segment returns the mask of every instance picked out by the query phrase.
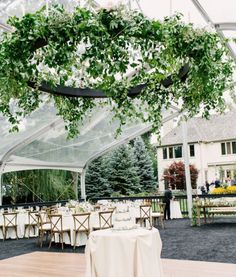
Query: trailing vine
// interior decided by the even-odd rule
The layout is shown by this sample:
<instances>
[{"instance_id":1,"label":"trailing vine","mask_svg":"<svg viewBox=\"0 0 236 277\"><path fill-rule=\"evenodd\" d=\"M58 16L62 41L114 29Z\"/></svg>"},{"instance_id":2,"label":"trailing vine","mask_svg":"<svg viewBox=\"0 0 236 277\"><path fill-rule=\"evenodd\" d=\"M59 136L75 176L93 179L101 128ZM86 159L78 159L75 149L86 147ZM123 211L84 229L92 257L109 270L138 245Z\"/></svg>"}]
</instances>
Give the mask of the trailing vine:
<instances>
[{"instance_id":1,"label":"trailing vine","mask_svg":"<svg viewBox=\"0 0 236 277\"><path fill-rule=\"evenodd\" d=\"M180 14L167 18L163 22L146 18L142 13L121 9L92 11L84 8L76 8L73 13L69 13L61 6L53 6L47 15L45 7L33 14L27 14L21 19L14 17L10 18L8 22L15 30L11 33L3 33L0 43L0 111L12 124L12 131L17 130L20 119L30 114L45 100L45 94L38 89L44 80L52 86L63 85L86 88L100 89L109 97L104 100L85 98L65 98L55 95L50 95L46 97L53 100L58 113L65 121L69 138L77 135L79 131L77 126L78 122L83 120L93 107L106 104L110 105L115 117L119 118L121 127L130 118L140 118L153 124L153 131L158 131L161 125L163 107L168 109L171 104L176 104L184 111L187 116L193 116L201 111L204 117L208 117L211 108L221 112L224 108L223 91L232 85L233 62L228 53L225 43L217 33L195 28L190 24L182 23ZM146 84L146 88L134 99L128 96L128 89L141 84ZM190 68L186 79L183 83L178 77L178 72L187 63ZM173 82L171 87L165 88L161 82L171 75ZM130 70L136 70L134 75L127 77ZM33 82L36 88L29 87L29 82ZM16 108L11 109L12 101Z\"/></svg>"}]
</instances>

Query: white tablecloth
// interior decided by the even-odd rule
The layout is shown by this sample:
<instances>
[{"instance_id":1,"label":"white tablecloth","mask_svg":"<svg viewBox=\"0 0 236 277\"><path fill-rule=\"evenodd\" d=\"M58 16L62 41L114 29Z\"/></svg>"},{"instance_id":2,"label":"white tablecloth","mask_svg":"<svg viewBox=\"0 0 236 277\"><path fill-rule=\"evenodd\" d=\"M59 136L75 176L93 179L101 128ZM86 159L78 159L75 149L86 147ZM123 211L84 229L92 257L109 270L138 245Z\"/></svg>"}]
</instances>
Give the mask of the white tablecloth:
<instances>
[{"instance_id":1,"label":"white tablecloth","mask_svg":"<svg viewBox=\"0 0 236 277\"><path fill-rule=\"evenodd\" d=\"M18 238L22 238L24 237L25 225L26 224L28 223L28 212L24 210L17 212L17 228ZM13 228L9 228L7 234L7 238L10 238L14 239L16 238L16 234ZM30 230L30 237L39 235L38 234L38 230L35 230L35 235L34 233L32 227ZM4 220L2 212L0 215L0 225L2 225L4 224ZM1 231L0 232L0 239L3 239L3 235ZM28 236L28 229L26 232L26 236Z\"/></svg>"},{"instance_id":2,"label":"white tablecloth","mask_svg":"<svg viewBox=\"0 0 236 277\"><path fill-rule=\"evenodd\" d=\"M170 205L170 213L171 219L178 218L182 218L182 214L181 212L180 205L179 201L173 200L171 200Z\"/></svg>"},{"instance_id":3,"label":"white tablecloth","mask_svg":"<svg viewBox=\"0 0 236 277\"><path fill-rule=\"evenodd\" d=\"M162 244L158 230L154 228L150 230L140 228L126 231L115 231L111 229L96 231L91 233L86 245L86 277L159 277L163 276L162 266L160 257Z\"/></svg>"}]
</instances>

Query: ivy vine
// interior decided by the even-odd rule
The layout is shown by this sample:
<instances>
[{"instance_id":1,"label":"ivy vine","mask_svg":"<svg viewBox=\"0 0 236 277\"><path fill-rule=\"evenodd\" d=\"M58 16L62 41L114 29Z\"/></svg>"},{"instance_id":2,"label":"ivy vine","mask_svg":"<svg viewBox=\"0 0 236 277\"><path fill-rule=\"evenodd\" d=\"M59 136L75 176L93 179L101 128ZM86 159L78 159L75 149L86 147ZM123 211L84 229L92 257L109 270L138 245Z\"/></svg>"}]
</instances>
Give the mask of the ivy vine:
<instances>
[{"instance_id":1,"label":"ivy vine","mask_svg":"<svg viewBox=\"0 0 236 277\"><path fill-rule=\"evenodd\" d=\"M40 103L52 99L59 115L65 120L69 138L78 135L78 122L83 120L94 106L108 104L114 112L114 116L120 120L120 128L130 118L140 118L145 122L151 122L153 126L153 131L158 131L161 125L163 108L168 109L171 104L177 104L187 116L193 116L200 112L204 117L208 117L211 108L221 112L224 108L223 92L232 85L232 78L234 63L230 57L225 43L217 33L195 28L192 24L186 24L181 21L181 16L166 17L163 22L149 19L137 11L128 11L123 8L110 10L102 9L94 11L84 8L76 8L73 13L69 13L61 6L53 6L47 14L45 7L33 14L27 14L20 19L15 17L10 18L8 22L15 30L10 33L4 33L0 40L0 112L7 117L12 124L12 131L16 130L20 120L37 109ZM40 84L45 81L52 86L63 85L86 88L101 89L108 97L104 100L85 98L62 97L55 95L47 95L39 90ZM147 87L134 99L128 96L128 89L145 83ZM186 79L183 83L178 77L178 72L187 63L190 69ZM173 83L169 88L164 87L161 81L165 79L172 74ZM35 88L28 87L29 82L34 82ZM131 77L127 74L132 70L136 72ZM10 108L13 101L16 109Z\"/></svg>"}]
</instances>

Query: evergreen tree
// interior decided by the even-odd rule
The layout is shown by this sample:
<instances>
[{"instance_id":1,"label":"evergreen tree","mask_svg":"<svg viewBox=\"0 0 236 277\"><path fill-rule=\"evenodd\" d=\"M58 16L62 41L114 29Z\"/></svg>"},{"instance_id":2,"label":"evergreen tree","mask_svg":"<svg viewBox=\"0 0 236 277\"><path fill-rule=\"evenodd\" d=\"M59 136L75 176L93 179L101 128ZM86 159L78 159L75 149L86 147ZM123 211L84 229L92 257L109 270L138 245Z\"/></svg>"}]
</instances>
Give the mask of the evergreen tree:
<instances>
[{"instance_id":1,"label":"evergreen tree","mask_svg":"<svg viewBox=\"0 0 236 277\"><path fill-rule=\"evenodd\" d=\"M137 174L137 168L135 165L135 161L133 151L131 147L127 145L122 145L110 154L108 161L109 163L108 181L113 189L114 192L123 195L130 195L135 193L139 193L141 191L140 186L139 178Z\"/></svg>"},{"instance_id":2,"label":"evergreen tree","mask_svg":"<svg viewBox=\"0 0 236 277\"><path fill-rule=\"evenodd\" d=\"M105 168L104 164L103 159L104 158L100 157L95 160L91 162L86 173L85 181L86 189L86 194L88 198L104 197L108 197L112 194L112 190L107 181L105 174Z\"/></svg>"},{"instance_id":3,"label":"evergreen tree","mask_svg":"<svg viewBox=\"0 0 236 277\"><path fill-rule=\"evenodd\" d=\"M134 153L136 164L138 168L137 172L140 180L140 184L143 191L146 192L151 192L155 190L156 188L156 184L155 180L153 167L152 160L147 149L146 148L143 140L140 136L134 140Z\"/></svg>"},{"instance_id":4,"label":"evergreen tree","mask_svg":"<svg viewBox=\"0 0 236 277\"><path fill-rule=\"evenodd\" d=\"M152 133L150 132L148 132L144 134L140 137L143 139L145 146L152 161L153 168L154 172L154 177L157 182L157 173L158 169L157 160L157 148L151 144L151 139Z\"/></svg>"}]
</instances>

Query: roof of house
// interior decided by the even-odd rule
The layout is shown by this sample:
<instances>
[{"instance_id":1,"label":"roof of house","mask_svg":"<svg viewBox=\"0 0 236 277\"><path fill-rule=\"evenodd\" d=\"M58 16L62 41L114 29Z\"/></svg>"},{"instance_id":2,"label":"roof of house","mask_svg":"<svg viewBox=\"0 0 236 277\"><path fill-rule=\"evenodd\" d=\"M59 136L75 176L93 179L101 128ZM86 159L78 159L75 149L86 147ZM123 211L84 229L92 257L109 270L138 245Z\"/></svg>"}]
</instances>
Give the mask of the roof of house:
<instances>
[{"instance_id":1,"label":"roof of house","mask_svg":"<svg viewBox=\"0 0 236 277\"><path fill-rule=\"evenodd\" d=\"M236 137L236 110L234 109L227 113L222 115L212 115L209 120L199 117L192 118L187 121L187 138L189 143L194 142L199 142L201 141L208 142L235 139ZM181 125L175 128L164 136L161 140L161 146L181 144L183 140L182 137L182 129Z\"/></svg>"}]
</instances>

